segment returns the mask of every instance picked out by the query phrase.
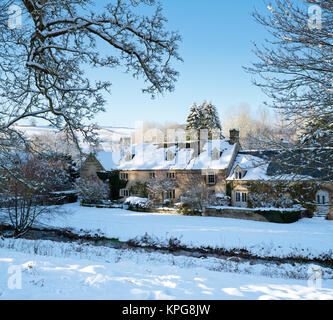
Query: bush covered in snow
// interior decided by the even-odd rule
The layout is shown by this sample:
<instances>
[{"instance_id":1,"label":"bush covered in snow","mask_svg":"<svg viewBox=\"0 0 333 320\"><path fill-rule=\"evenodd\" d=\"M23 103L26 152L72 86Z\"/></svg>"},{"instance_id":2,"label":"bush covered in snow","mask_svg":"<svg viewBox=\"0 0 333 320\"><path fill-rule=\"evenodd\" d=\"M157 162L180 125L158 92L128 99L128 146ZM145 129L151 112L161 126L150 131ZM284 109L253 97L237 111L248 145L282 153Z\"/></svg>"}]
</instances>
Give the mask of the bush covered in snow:
<instances>
[{"instance_id":1,"label":"bush covered in snow","mask_svg":"<svg viewBox=\"0 0 333 320\"><path fill-rule=\"evenodd\" d=\"M85 204L104 204L109 198L109 194L110 192L108 184L105 183L100 180L80 179L76 184L76 188L79 194L79 197L81 201Z\"/></svg>"},{"instance_id":2,"label":"bush covered in snow","mask_svg":"<svg viewBox=\"0 0 333 320\"><path fill-rule=\"evenodd\" d=\"M231 197L228 196L223 194L215 194L209 197L209 205L212 206L224 206L226 207L231 205Z\"/></svg>"},{"instance_id":3,"label":"bush covered in snow","mask_svg":"<svg viewBox=\"0 0 333 320\"><path fill-rule=\"evenodd\" d=\"M148 198L132 197L128 197L124 202L124 204L128 206L131 209L147 209L151 207L151 203Z\"/></svg>"}]
</instances>

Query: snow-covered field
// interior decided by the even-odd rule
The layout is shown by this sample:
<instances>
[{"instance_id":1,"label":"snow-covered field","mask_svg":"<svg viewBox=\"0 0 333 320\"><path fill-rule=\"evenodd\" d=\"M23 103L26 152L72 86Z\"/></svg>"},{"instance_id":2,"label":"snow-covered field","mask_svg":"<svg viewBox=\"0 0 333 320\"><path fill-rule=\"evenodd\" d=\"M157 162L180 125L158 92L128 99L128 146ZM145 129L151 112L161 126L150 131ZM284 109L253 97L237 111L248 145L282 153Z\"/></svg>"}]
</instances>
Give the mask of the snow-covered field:
<instances>
[{"instance_id":1,"label":"snow-covered field","mask_svg":"<svg viewBox=\"0 0 333 320\"><path fill-rule=\"evenodd\" d=\"M253 254L260 256L271 256L278 257L299 256L311 258L327 254L333 257L333 222L320 218L304 219L292 224L279 224L231 219L208 217L191 217L168 214L138 213L119 209L102 209L81 207L77 204L63 205L64 213L49 221L43 221L48 226L59 228L71 228L78 233L82 230L103 235L109 238L116 238L122 241L144 236L146 233L162 244L166 243L172 237L178 238L182 244L191 247L215 247L229 249L246 249Z\"/></svg>"},{"instance_id":2,"label":"snow-covered field","mask_svg":"<svg viewBox=\"0 0 333 320\"><path fill-rule=\"evenodd\" d=\"M307 279L315 274L312 264L250 260L235 258L222 259L210 256L203 258L185 255L177 255L141 249L118 249L77 243L64 243L49 241L0 239L0 299L172 299L183 299L187 300L210 299L333 299L333 269L321 267L320 271L322 281L309 283ZM311 258L326 254L332 255L333 223L322 219L304 219L296 223L287 225L229 219L185 216L165 214L137 213L118 209L102 209L81 207L77 204L61 206L63 212L52 219L43 221L44 226L56 228L71 228L74 232L97 234L125 241L147 234L163 246L171 237L176 237L185 245L193 247L218 247L227 249L244 248L259 256L303 256ZM13 282L20 287L12 289Z\"/></svg>"},{"instance_id":3,"label":"snow-covered field","mask_svg":"<svg viewBox=\"0 0 333 320\"><path fill-rule=\"evenodd\" d=\"M135 299L184 299L188 300L209 299L333 299L333 285L332 274L327 274L324 269L324 278L321 283L321 287L316 287L306 280L311 274L307 274L308 266L283 264L279 265L258 265L247 262L238 262L213 258L196 258L157 253L148 253L142 250L135 251L129 250L122 250L74 244L66 244L47 241L12 240L0 240L0 299ZM293 275L298 275L302 279L292 279Z\"/></svg>"}]
</instances>

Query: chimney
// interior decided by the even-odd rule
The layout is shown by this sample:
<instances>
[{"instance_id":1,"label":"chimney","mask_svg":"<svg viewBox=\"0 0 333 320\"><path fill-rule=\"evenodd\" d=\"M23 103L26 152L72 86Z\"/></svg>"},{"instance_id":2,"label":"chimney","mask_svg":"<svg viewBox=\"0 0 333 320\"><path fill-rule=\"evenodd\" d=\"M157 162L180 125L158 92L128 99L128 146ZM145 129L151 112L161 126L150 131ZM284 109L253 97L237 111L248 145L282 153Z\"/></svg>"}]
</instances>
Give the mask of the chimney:
<instances>
[{"instance_id":1,"label":"chimney","mask_svg":"<svg viewBox=\"0 0 333 320\"><path fill-rule=\"evenodd\" d=\"M234 144L239 143L240 139L240 133L238 129L231 129L230 132L230 138L229 143L233 145Z\"/></svg>"}]
</instances>

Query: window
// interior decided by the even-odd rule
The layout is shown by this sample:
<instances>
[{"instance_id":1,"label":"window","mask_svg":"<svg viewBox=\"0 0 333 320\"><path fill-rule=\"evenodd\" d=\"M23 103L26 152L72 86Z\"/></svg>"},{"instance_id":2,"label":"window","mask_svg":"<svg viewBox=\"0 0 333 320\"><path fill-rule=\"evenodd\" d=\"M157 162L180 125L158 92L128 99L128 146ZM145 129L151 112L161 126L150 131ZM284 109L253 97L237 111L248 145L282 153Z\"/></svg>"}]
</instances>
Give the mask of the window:
<instances>
[{"instance_id":1,"label":"window","mask_svg":"<svg viewBox=\"0 0 333 320\"><path fill-rule=\"evenodd\" d=\"M132 152L127 152L125 156L125 161L129 161L133 160L133 159L135 156L135 154L130 153Z\"/></svg>"},{"instance_id":2,"label":"window","mask_svg":"<svg viewBox=\"0 0 333 320\"><path fill-rule=\"evenodd\" d=\"M129 176L128 173L121 173L120 175L120 179L123 180L128 181Z\"/></svg>"},{"instance_id":3,"label":"window","mask_svg":"<svg viewBox=\"0 0 333 320\"><path fill-rule=\"evenodd\" d=\"M167 178L169 179L173 179L171 180L175 179L175 173L167 173Z\"/></svg>"},{"instance_id":4,"label":"window","mask_svg":"<svg viewBox=\"0 0 333 320\"><path fill-rule=\"evenodd\" d=\"M170 199L175 199L176 197L176 193L175 189L173 190L171 190L167 192L167 198Z\"/></svg>"},{"instance_id":5,"label":"window","mask_svg":"<svg viewBox=\"0 0 333 320\"><path fill-rule=\"evenodd\" d=\"M209 174L208 177L208 183L210 184L214 184L215 182L215 174Z\"/></svg>"},{"instance_id":6,"label":"window","mask_svg":"<svg viewBox=\"0 0 333 320\"><path fill-rule=\"evenodd\" d=\"M128 189L121 189L120 192L120 196L123 197L129 197L130 195L130 193Z\"/></svg>"},{"instance_id":7,"label":"window","mask_svg":"<svg viewBox=\"0 0 333 320\"><path fill-rule=\"evenodd\" d=\"M219 160L222 155L222 152L216 148L214 148L212 152L212 160Z\"/></svg>"},{"instance_id":8,"label":"window","mask_svg":"<svg viewBox=\"0 0 333 320\"><path fill-rule=\"evenodd\" d=\"M326 197L324 196L322 196L323 202L324 205L326 202Z\"/></svg>"},{"instance_id":9,"label":"window","mask_svg":"<svg viewBox=\"0 0 333 320\"><path fill-rule=\"evenodd\" d=\"M242 180L243 176L242 171L236 171L235 174L236 179L240 180L241 178Z\"/></svg>"},{"instance_id":10,"label":"window","mask_svg":"<svg viewBox=\"0 0 333 320\"><path fill-rule=\"evenodd\" d=\"M152 172L149 174L150 178L151 179L155 179L156 176L154 172Z\"/></svg>"},{"instance_id":11,"label":"window","mask_svg":"<svg viewBox=\"0 0 333 320\"><path fill-rule=\"evenodd\" d=\"M247 203L247 193L245 192L236 192L236 202L239 203Z\"/></svg>"},{"instance_id":12,"label":"window","mask_svg":"<svg viewBox=\"0 0 333 320\"><path fill-rule=\"evenodd\" d=\"M166 159L164 160L169 161L173 161L175 159L176 155L173 151L169 150L168 150L165 157Z\"/></svg>"},{"instance_id":13,"label":"window","mask_svg":"<svg viewBox=\"0 0 333 320\"><path fill-rule=\"evenodd\" d=\"M317 204L322 205L327 205L329 201L329 194L328 192L323 190L319 190L316 195L316 198Z\"/></svg>"}]
</instances>

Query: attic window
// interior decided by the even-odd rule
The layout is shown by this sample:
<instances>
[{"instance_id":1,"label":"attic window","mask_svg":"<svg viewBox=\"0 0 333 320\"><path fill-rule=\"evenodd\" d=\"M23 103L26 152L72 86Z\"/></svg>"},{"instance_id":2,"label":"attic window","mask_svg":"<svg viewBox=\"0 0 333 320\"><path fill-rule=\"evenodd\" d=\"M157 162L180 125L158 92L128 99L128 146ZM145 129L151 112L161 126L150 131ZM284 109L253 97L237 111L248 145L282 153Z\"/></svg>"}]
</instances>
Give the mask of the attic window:
<instances>
[{"instance_id":1,"label":"attic window","mask_svg":"<svg viewBox=\"0 0 333 320\"><path fill-rule=\"evenodd\" d=\"M219 150L216 148L215 147L212 151L212 160L219 160L223 153Z\"/></svg>"},{"instance_id":2,"label":"attic window","mask_svg":"<svg viewBox=\"0 0 333 320\"><path fill-rule=\"evenodd\" d=\"M174 152L170 150L168 150L166 154L166 161L172 161L174 160L176 156Z\"/></svg>"},{"instance_id":3,"label":"attic window","mask_svg":"<svg viewBox=\"0 0 333 320\"><path fill-rule=\"evenodd\" d=\"M135 157L135 154L130 153L132 152L127 152L125 158L126 161L130 161L134 159L133 158Z\"/></svg>"},{"instance_id":4,"label":"attic window","mask_svg":"<svg viewBox=\"0 0 333 320\"><path fill-rule=\"evenodd\" d=\"M239 180L241 180L244 176L242 171L236 171L235 174L235 178Z\"/></svg>"}]
</instances>

